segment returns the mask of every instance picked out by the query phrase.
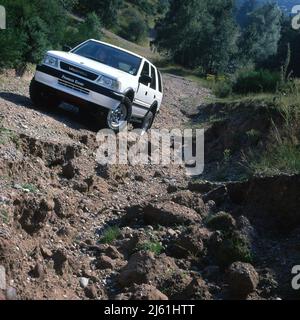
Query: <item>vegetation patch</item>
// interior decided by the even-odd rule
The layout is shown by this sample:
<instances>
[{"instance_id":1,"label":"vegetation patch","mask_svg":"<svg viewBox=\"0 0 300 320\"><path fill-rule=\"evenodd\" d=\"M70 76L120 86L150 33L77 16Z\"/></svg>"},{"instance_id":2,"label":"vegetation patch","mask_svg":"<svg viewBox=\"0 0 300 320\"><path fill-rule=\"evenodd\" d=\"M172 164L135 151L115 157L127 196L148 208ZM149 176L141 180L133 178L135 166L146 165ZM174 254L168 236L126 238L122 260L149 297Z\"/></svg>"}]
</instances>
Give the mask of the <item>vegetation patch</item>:
<instances>
[{"instance_id":1,"label":"vegetation patch","mask_svg":"<svg viewBox=\"0 0 300 320\"><path fill-rule=\"evenodd\" d=\"M100 243L105 244L110 244L114 242L114 241L118 239L118 238L121 234L120 228L116 226L112 227L110 227L104 231L104 232L101 237L100 242Z\"/></svg>"}]
</instances>

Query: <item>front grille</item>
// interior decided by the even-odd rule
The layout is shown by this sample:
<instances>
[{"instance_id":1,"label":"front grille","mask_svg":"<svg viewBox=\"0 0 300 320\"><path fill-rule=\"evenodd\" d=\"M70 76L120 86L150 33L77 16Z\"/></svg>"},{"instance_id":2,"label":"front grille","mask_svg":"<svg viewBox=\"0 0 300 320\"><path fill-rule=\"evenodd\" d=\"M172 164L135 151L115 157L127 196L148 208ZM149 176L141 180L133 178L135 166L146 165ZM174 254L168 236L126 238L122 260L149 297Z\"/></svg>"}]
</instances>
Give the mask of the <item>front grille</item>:
<instances>
[{"instance_id":1,"label":"front grille","mask_svg":"<svg viewBox=\"0 0 300 320\"><path fill-rule=\"evenodd\" d=\"M77 67L63 62L60 62L60 65L61 69L65 70L74 74L79 75L90 80L95 81L98 77L98 75L83 69Z\"/></svg>"},{"instance_id":2,"label":"front grille","mask_svg":"<svg viewBox=\"0 0 300 320\"><path fill-rule=\"evenodd\" d=\"M89 90L87 90L85 89L68 82L62 80L58 80L58 82L60 85L76 91L87 95L89 94Z\"/></svg>"}]
</instances>

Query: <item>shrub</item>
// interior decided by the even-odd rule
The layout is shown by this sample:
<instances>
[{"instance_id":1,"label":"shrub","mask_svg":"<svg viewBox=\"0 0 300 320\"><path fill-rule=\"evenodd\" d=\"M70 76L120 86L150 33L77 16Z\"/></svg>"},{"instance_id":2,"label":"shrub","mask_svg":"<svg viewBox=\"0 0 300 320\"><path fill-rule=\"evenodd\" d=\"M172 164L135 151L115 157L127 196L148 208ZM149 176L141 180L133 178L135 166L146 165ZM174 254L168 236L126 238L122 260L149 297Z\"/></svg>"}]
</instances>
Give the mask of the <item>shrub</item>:
<instances>
[{"instance_id":1,"label":"shrub","mask_svg":"<svg viewBox=\"0 0 300 320\"><path fill-rule=\"evenodd\" d=\"M69 46L73 47L88 39L92 39L91 38L95 39L100 40L102 36L101 26L101 22L99 17L94 13L89 13L91 14L88 14L86 19L83 23L82 21L78 26L71 26L67 28L64 38L65 38L65 44L66 42Z\"/></svg>"},{"instance_id":2,"label":"shrub","mask_svg":"<svg viewBox=\"0 0 300 320\"><path fill-rule=\"evenodd\" d=\"M128 8L128 9L124 11L122 16L122 20L120 23L120 30L119 35L130 41L136 42L140 42L144 40L147 36L148 26L143 17L137 10L132 8Z\"/></svg>"},{"instance_id":3,"label":"shrub","mask_svg":"<svg viewBox=\"0 0 300 320\"><path fill-rule=\"evenodd\" d=\"M0 67L10 67L23 68L27 62L34 63L38 63L47 49L59 47L63 36L66 24L65 12L61 2L58 0L31 0L33 1L16 0L12 1L8 0L3 0L1 4L6 7L7 15L7 29L0 33L0 43L4 44L0 47Z\"/></svg>"},{"instance_id":4,"label":"shrub","mask_svg":"<svg viewBox=\"0 0 300 320\"><path fill-rule=\"evenodd\" d=\"M114 241L119 237L121 233L119 228L115 226L116 227L110 227L104 231L104 232L100 240L101 243L106 244L110 244Z\"/></svg>"},{"instance_id":5,"label":"shrub","mask_svg":"<svg viewBox=\"0 0 300 320\"><path fill-rule=\"evenodd\" d=\"M281 80L281 76L279 72L273 72L266 70L249 70L247 71L243 71L238 74L235 81L233 85L233 92L241 94L253 93L262 92L275 92L278 88L280 84Z\"/></svg>"},{"instance_id":6,"label":"shrub","mask_svg":"<svg viewBox=\"0 0 300 320\"><path fill-rule=\"evenodd\" d=\"M137 251L148 251L152 252L156 255L160 255L164 248L163 247L160 242L156 241L147 241L137 247Z\"/></svg>"},{"instance_id":7,"label":"shrub","mask_svg":"<svg viewBox=\"0 0 300 320\"><path fill-rule=\"evenodd\" d=\"M231 95L232 93L232 82L229 80L225 80L221 81L218 81L214 86L214 94L219 98L225 98Z\"/></svg>"},{"instance_id":8,"label":"shrub","mask_svg":"<svg viewBox=\"0 0 300 320\"><path fill-rule=\"evenodd\" d=\"M229 214L225 212L219 212L218 214L210 216L207 220L206 223L208 227L215 230L228 231L233 230L235 227L235 221L233 217Z\"/></svg>"},{"instance_id":9,"label":"shrub","mask_svg":"<svg viewBox=\"0 0 300 320\"><path fill-rule=\"evenodd\" d=\"M227 267L234 262L238 261L252 263L252 255L250 250L250 246L247 239L246 239L238 232L234 231L232 232L221 232L220 239L217 240L213 248L212 253L218 265L222 267Z\"/></svg>"}]
</instances>

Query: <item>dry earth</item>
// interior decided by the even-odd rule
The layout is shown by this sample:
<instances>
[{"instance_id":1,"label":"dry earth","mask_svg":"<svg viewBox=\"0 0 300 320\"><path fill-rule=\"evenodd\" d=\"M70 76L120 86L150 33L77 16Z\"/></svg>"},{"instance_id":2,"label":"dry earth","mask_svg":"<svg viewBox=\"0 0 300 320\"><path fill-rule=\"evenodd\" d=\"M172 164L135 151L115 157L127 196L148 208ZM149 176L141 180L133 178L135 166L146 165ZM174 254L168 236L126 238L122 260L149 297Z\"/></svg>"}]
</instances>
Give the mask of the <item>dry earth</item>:
<instances>
[{"instance_id":1,"label":"dry earth","mask_svg":"<svg viewBox=\"0 0 300 320\"><path fill-rule=\"evenodd\" d=\"M89 118L83 119L69 110L34 110L28 95L30 75L18 79L11 71L0 76L0 263L6 270L6 288L0 288L0 299L83 299L227 299L231 298L266 299L284 298L295 294L289 286L291 268L300 256L300 245L298 233L288 225L284 236L275 233L282 220L280 214L275 222L270 216L268 204L274 209L274 201L280 205L288 198L291 207L283 206L295 219L295 227L299 222L293 212L297 211L299 177L260 179L245 183L220 184L197 180L192 182L186 175L183 166L100 166L95 161L97 125ZM165 74L165 98L162 109L155 123L154 128L186 128L191 116L198 113L198 106L210 95L209 91L190 81ZM264 189L273 186L273 193L278 193L285 184L290 192L266 200L256 207ZM257 186L261 193L246 196ZM259 217L252 212L261 212Z\"/></svg>"}]
</instances>

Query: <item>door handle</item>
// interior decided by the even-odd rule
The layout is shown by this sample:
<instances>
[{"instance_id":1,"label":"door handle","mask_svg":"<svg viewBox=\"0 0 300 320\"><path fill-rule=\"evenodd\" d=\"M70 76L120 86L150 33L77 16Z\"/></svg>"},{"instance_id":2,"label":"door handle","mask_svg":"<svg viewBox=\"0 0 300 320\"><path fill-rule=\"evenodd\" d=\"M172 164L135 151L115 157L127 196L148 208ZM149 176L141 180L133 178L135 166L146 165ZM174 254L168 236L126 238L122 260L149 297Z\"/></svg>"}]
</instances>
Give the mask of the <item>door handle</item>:
<instances>
[{"instance_id":1,"label":"door handle","mask_svg":"<svg viewBox=\"0 0 300 320\"><path fill-rule=\"evenodd\" d=\"M148 92L145 92L146 97L148 94Z\"/></svg>"}]
</instances>

